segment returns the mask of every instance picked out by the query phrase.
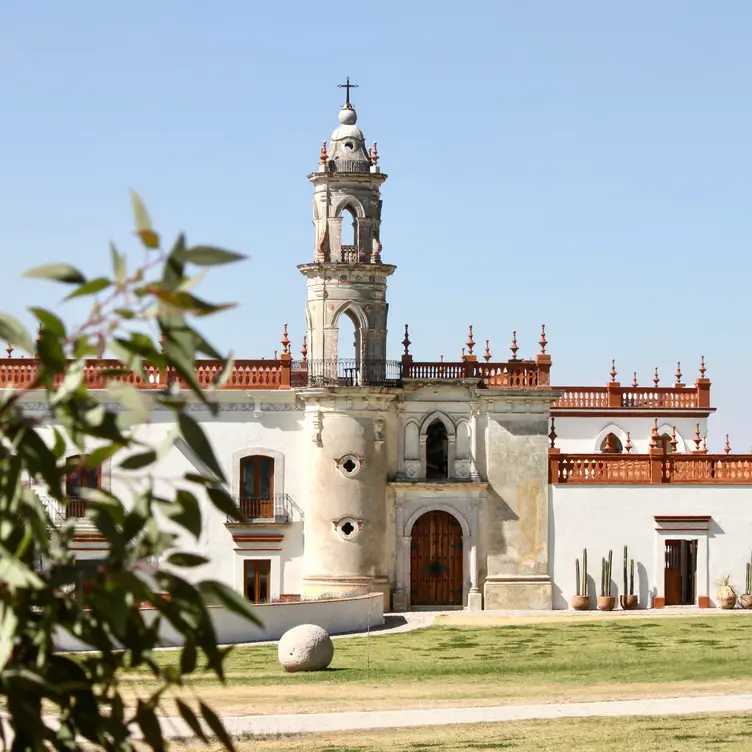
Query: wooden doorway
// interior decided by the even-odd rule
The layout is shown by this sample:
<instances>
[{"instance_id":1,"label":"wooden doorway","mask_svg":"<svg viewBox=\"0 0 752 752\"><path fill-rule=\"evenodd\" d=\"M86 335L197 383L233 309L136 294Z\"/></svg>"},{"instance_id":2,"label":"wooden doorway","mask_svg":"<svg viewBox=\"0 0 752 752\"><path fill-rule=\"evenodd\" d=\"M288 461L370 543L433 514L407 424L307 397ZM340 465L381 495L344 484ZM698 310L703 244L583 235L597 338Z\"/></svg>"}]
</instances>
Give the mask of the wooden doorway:
<instances>
[{"instance_id":1,"label":"wooden doorway","mask_svg":"<svg viewBox=\"0 0 752 752\"><path fill-rule=\"evenodd\" d=\"M411 606L463 606L463 552L462 529L457 519L448 512L437 510L426 513L419 518L412 529L411 550Z\"/></svg>"},{"instance_id":2,"label":"wooden doorway","mask_svg":"<svg viewBox=\"0 0 752 752\"><path fill-rule=\"evenodd\" d=\"M697 540L667 540L665 545L664 592L666 606L689 605L694 605L696 601Z\"/></svg>"}]
</instances>

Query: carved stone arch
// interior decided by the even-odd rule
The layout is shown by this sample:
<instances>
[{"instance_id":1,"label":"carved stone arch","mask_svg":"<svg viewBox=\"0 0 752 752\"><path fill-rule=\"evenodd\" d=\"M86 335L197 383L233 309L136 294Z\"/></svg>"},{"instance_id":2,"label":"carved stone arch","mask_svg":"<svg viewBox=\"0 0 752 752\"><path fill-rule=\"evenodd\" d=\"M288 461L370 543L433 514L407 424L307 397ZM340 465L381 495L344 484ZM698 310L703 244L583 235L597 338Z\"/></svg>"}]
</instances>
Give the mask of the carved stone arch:
<instances>
[{"instance_id":1,"label":"carved stone arch","mask_svg":"<svg viewBox=\"0 0 752 752\"><path fill-rule=\"evenodd\" d=\"M356 323L357 328L361 330L368 329L369 325L368 317L363 309L355 302L347 300L341 303L332 313L330 326L335 329L338 325L339 319L342 314L349 314Z\"/></svg>"},{"instance_id":2,"label":"carved stone arch","mask_svg":"<svg viewBox=\"0 0 752 752\"><path fill-rule=\"evenodd\" d=\"M420 517L429 512L434 511L443 511L448 513L457 519L462 529L463 537L467 539L472 536L471 528L468 522L459 510L447 504L439 503L421 507L413 513L406 523L404 535L409 537L415 524Z\"/></svg>"},{"instance_id":3,"label":"carved stone arch","mask_svg":"<svg viewBox=\"0 0 752 752\"><path fill-rule=\"evenodd\" d=\"M456 436L456 458L466 460L470 458L471 451L470 432L470 423L466 418L462 417L455 422Z\"/></svg>"},{"instance_id":4,"label":"carved stone arch","mask_svg":"<svg viewBox=\"0 0 752 752\"><path fill-rule=\"evenodd\" d=\"M362 219L366 217L366 212L361 202L352 196L343 196L334 208L333 216L338 217L342 215L343 211L348 210L352 212L358 219Z\"/></svg>"},{"instance_id":5,"label":"carved stone arch","mask_svg":"<svg viewBox=\"0 0 752 752\"><path fill-rule=\"evenodd\" d=\"M666 423L659 425L658 432L659 436L665 435L671 438L675 427ZM687 451L687 446L683 438L677 428L676 432L677 448L677 453L682 453Z\"/></svg>"},{"instance_id":6,"label":"carved stone arch","mask_svg":"<svg viewBox=\"0 0 752 752\"><path fill-rule=\"evenodd\" d=\"M597 453L601 453L601 447L605 439L609 434L613 434L618 438L622 445L622 447L626 447L627 439L626 432L621 428L614 424L609 424L600 431L596 438L593 451Z\"/></svg>"},{"instance_id":7,"label":"carved stone arch","mask_svg":"<svg viewBox=\"0 0 752 752\"><path fill-rule=\"evenodd\" d=\"M456 437L456 431L454 423L449 416L440 411L435 411L428 415L422 422L420 432L421 437L425 437L429 426L437 419L441 421L445 426L449 437Z\"/></svg>"}]
</instances>

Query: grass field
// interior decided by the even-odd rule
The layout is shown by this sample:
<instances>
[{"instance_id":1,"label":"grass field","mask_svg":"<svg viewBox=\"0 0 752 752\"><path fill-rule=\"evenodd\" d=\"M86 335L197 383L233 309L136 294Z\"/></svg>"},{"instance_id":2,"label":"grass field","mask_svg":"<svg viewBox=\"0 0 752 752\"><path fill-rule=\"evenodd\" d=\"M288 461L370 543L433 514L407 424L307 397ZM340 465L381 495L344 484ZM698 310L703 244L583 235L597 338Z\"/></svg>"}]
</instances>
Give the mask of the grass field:
<instances>
[{"instance_id":1,"label":"grass field","mask_svg":"<svg viewBox=\"0 0 752 752\"><path fill-rule=\"evenodd\" d=\"M435 727L332 734L314 734L290 736L273 739L251 739L238 742L238 751L262 750L266 752L396 752L453 752L457 750L478 750L512 752L547 752L555 750L587 750L591 752L665 752L677 750L752 750L752 717L737 714L670 717L568 719ZM189 745L182 750L199 750L198 746Z\"/></svg>"},{"instance_id":2,"label":"grass field","mask_svg":"<svg viewBox=\"0 0 752 752\"><path fill-rule=\"evenodd\" d=\"M393 635L335 641L335 658L328 671L288 675L278 666L275 646L235 649L227 659L228 684L223 687L206 675L196 675L192 686L226 715L290 712L321 712L341 710L484 705L533 702L590 700L752 691L750 621L744 617L689 617L678 619L637 619L596 622L519 625L481 628L440 626ZM162 653L162 661L177 661L178 652ZM143 681L133 676L134 689Z\"/></svg>"}]
</instances>

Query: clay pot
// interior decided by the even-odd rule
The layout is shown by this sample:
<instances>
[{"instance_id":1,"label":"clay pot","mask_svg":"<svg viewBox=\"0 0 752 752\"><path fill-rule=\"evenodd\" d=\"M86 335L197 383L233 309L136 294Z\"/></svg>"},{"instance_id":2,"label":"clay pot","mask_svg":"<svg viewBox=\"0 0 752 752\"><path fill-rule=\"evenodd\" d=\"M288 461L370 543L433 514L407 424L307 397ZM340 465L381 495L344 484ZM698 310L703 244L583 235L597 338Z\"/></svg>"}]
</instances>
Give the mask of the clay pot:
<instances>
[{"instance_id":1,"label":"clay pot","mask_svg":"<svg viewBox=\"0 0 752 752\"><path fill-rule=\"evenodd\" d=\"M620 605L623 610L634 610L638 608L638 595L634 594L629 595L624 595L620 596Z\"/></svg>"},{"instance_id":2,"label":"clay pot","mask_svg":"<svg viewBox=\"0 0 752 752\"><path fill-rule=\"evenodd\" d=\"M736 597L733 595L723 595L725 596L718 595L718 607L722 609L727 610L734 609L736 602Z\"/></svg>"},{"instance_id":3,"label":"clay pot","mask_svg":"<svg viewBox=\"0 0 752 752\"><path fill-rule=\"evenodd\" d=\"M742 609L748 609L752 608L752 595L748 594L742 594L739 599Z\"/></svg>"},{"instance_id":4,"label":"clay pot","mask_svg":"<svg viewBox=\"0 0 752 752\"><path fill-rule=\"evenodd\" d=\"M598 609L602 611L611 611L615 608L616 602L616 596L598 596L597 601Z\"/></svg>"},{"instance_id":5,"label":"clay pot","mask_svg":"<svg viewBox=\"0 0 752 752\"><path fill-rule=\"evenodd\" d=\"M571 604L573 609L580 611L589 610L590 602L590 595L576 595L572 597Z\"/></svg>"}]
</instances>

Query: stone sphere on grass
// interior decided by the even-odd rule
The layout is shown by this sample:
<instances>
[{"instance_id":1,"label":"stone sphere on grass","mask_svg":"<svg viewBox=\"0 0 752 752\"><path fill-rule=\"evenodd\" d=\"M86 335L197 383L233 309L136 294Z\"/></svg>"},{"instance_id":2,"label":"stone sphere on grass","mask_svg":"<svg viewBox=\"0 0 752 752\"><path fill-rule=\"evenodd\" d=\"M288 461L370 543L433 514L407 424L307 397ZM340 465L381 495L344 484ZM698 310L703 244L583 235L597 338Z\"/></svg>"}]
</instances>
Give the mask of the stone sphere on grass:
<instances>
[{"instance_id":1,"label":"stone sphere on grass","mask_svg":"<svg viewBox=\"0 0 752 752\"><path fill-rule=\"evenodd\" d=\"M281 637L278 647L278 659L283 668L288 672L309 671L317 671L326 669L332 661L334 652L334 644L325 629L315 625L307 624L295 627L289 630Z\"/></svg>"}]
</instances>

